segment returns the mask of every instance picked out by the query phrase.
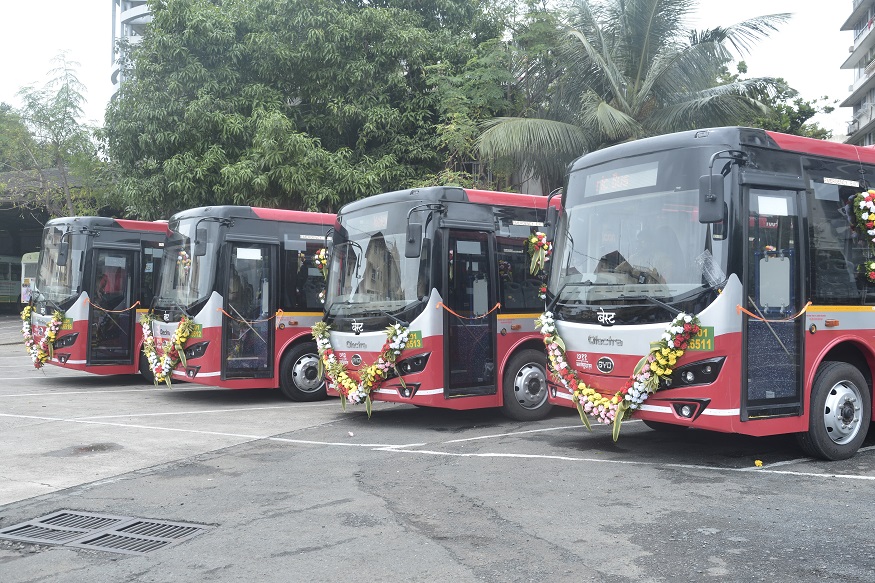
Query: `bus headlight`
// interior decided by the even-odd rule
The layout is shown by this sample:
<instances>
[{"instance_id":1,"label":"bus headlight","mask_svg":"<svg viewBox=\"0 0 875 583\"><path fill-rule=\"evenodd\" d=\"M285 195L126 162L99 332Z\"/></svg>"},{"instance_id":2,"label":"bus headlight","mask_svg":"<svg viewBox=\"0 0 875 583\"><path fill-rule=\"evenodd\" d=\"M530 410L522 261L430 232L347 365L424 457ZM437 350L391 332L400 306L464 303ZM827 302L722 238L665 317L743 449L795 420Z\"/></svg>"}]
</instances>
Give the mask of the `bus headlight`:
<instances>
[{"instance_id":1,"label":"bus headlight","mask_svg":"<svg viewBox=\"0 0 875 583\"><path fill-rule=\"evenodd\" d=\"M58 337L53 343L53 347L57 349L58 348L65 348L73 345L76 341L79 334L78 331Z\"/></svg>"},{"instance_id":2,"label":"bus headlight","mask_svg":"<svg viewBox=\"0 0 875 583\"><path fill-rule=\"evenodd\" d=\"M689 386L698 386L712 384L718 377L726 357L717 357L683 365L675 369L671 379L665 388L675 388Z\"/></svg>"},{"instance_id":3,"label":"bus headlight","mask_svg":"<svg viewBox=\"0 0 875 583\"><path fill-rule=\"evenodd\" d=\"M204 342L194 344L185 348L184 352L186 359L194 359L202 357L204 355L209 344L209 340Z\"/></svg>"},{"instance_id":4,"label":"bus headlight","mask_svg":"<svg viewBox=\"0 0 875 583\"><path fill-rule=\"evenodd\" d=\"M389 370L386 378L392 378L397 376L396 369L403 375L418 373L423 371L427 364L430 353L424 353L397 362L394 369Z\"/></svg>"}]
</instances>

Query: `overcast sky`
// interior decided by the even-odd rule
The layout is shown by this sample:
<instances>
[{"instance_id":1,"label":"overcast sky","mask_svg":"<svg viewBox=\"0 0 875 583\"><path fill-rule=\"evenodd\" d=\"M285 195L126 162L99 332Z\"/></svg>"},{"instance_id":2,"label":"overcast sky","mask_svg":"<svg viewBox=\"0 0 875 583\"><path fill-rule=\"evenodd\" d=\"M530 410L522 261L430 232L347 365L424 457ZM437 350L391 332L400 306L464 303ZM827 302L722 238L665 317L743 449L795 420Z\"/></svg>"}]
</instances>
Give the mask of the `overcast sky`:
<instances>
[{"instance_id":1,"label":"overcast sky","mask_svg":"<svg viewBox=\"0 0 875 583\"><path fill-rule=\"evenodd\" d=\"M110 80L111 60L111 0L0 0L0 63L0 101L20 106L16 93L20 88L29 85L43 86L52 65L50 60L62 50L68 50L68 59L79 62L78 76L87 89L86 119L102 124L104 108L112 93ZM847 97L852 78L852 71L838 69L848 55L848 47L853 44L852 32L838 30L851 11L852 0L701 0L699 9L691 18L689 24L698 29L731 24L756 16L784 12L794 13L793 19L767 40L757 45L753 54L745 57L749 67L748 76L782 76L808 100L827 94L833 100ZM841 138L851 117L850 109L840 107L834 114L817 118L820 123Z\"/></svg>"}]
</instances>

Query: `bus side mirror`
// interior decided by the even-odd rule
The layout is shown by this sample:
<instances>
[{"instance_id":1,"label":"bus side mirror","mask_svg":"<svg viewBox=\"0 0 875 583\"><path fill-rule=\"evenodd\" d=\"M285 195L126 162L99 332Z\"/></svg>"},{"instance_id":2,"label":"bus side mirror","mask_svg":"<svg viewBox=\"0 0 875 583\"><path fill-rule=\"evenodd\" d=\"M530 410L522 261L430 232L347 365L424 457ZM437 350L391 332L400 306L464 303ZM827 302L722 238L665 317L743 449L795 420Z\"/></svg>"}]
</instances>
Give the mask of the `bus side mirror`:
<instances>
[{"instance_id":1,"label":"bus side mirror","mask_svg":"<svg viewBox=\"0 0 875 583\"><path fill-rule=\"evenodd\" d=\"M196 232L194 244L194 256L205 256L207 253L207 242L206 240L207 236L206 229L197 229Z\"/></svg>"},{"instance_id":2,"label":"bus side mirror","mask_svg":"<svg viewBox=\"0 0 875 583\"><path fill-rule=\"evenodd\" d=\"M58 250L57 265L62 266L66 265L68 260L69 250L69 243L66 241L61 241L58 246Z\"/></svg>"},{"instance_id":3,"label":"bus side mirror","mask_svg":"<svg viewBox=\"0 0 875 583\"><path fill-rule=\"evenodd\" d=\"M552 205L547 207L545 226L545 233L551 241L554 237L559 217L559 210Z\"/></svg>"},{"instance_id":4,"label":"bus side mirror","mask_svg":"<svg viewBox=\"0 0 875 583\"><path fill-rule=\"evenodd\" d=\"M421 254L422 244L422 223L408 223L406 235L405 254L405 258L419 258Z\"/></svg>"},{"instance_id":5,"label":"bus side mirror","mask_svg":"<svg viewBox=\"0 0 875 583\"><path fill-rule=\"evenodd\" d=\"M715 174L700 176L699 187L699 207L698 218L700 223L712 223L719 222L724 220L724 177L719 173Z\"/></svg>"}]
</instances>

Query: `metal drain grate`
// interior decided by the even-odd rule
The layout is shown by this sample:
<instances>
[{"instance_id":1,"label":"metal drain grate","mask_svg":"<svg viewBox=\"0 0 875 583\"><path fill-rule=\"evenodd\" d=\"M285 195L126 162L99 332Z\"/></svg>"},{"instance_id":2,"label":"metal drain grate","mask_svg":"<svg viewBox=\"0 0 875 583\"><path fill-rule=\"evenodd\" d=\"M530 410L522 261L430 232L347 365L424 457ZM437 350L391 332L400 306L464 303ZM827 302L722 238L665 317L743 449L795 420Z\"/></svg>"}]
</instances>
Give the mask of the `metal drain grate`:
<instances>
[{"instance_id":1,"label":"metal drain grate","mask_svg":"<svg viewBox=\"0 0 875 583\"><path fill-rule=\"evenodd\" d=\"M37 519L0 529L0 538L38 544L51 544L128 554L143 554L183 542L209 529L206 525L183 523L69 511L61 511Z\"/></svg>"}]
</instances>

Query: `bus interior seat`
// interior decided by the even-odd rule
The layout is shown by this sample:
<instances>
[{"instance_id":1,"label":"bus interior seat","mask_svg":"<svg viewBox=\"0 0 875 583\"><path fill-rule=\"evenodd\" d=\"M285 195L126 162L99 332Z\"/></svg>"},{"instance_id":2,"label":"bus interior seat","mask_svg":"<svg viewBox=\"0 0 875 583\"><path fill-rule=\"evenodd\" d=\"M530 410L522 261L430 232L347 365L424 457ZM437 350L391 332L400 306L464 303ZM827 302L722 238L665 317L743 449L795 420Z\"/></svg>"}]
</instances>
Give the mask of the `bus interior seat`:
<instances>
[{"instance_id":1,"label":"bus interior seat","mask_svg":"<svg viewBox=\"0 0 875 583\"><path fill-rule=\"evenodd\" d=\"M317 278L310 278L305 283L303 287L305 304L303 307L315 309L321 308L321 302L319 298L319 295L322 290L322 284Z\"/></svg>"},{"instance_id":2,"label":"bus interior seat","mask_svg":"<svg viewBox=\"0 0 875 583\"><path fill-rule=\"evenodd\" d=\"M844 259L843 255L836 251L831 253L825 252L819 252L816 262L816 292L820 297L837 298L846 298L858 295L857 280L854 265Z\"/></svg>"},{"instance_id":3,"label":"bus interior seat","mask_svg":"<svg viewBox=\"0 0 875 583\"><path fill-rule=\"evenodd\" d=\"M526 279L523 285L524 297L526 307L527 306L537 306L539 301L538 295L541 285L541 281L534 279Z\"/></svg>"},{"instance_id":4,"label":"bus interior seat","mask_svg":"<svg viewBox=\"0 0 875 583\"><path fill-rule=\"evenodd\" d=\"M514 282L508 282L503 285L504 306L510 309L517 308L523 308L525 305L523 287L520 283Z\"/></svg>"}]
</instances>

